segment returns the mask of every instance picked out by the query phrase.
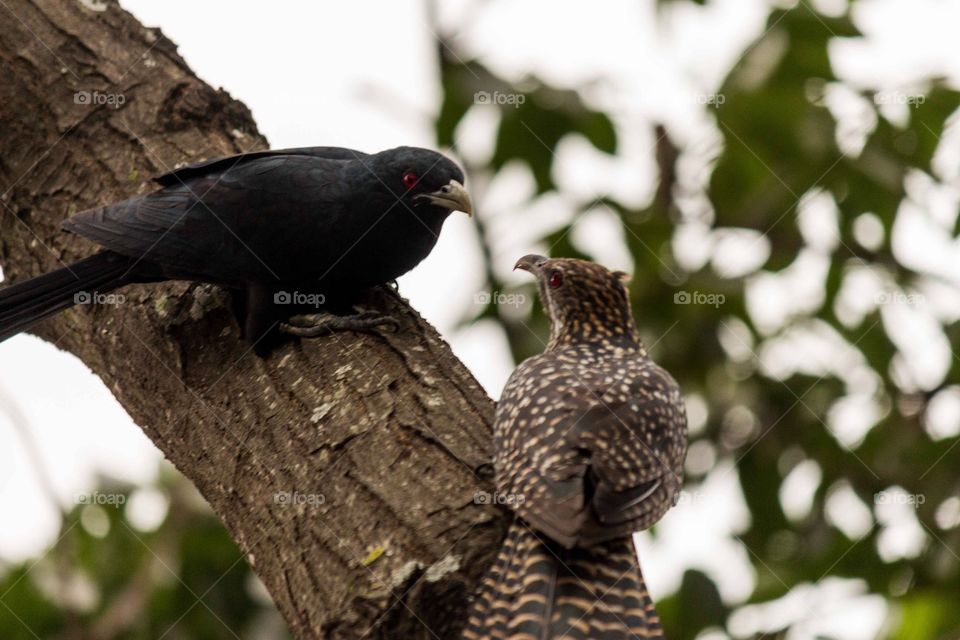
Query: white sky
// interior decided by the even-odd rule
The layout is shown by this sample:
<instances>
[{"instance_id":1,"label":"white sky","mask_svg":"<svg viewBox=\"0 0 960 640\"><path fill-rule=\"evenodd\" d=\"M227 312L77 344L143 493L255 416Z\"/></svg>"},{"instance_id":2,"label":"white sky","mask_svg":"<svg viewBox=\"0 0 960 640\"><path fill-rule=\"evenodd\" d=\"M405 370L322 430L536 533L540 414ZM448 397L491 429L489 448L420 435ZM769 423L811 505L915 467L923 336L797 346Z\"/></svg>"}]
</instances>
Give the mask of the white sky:
<instances>
[{"instance_id":1,"label":"white sky","mask_svg":"<svg viewBox=\"0 0 960 640\"><path fill-rule=\"evenodd\" d=\"M622 146L617 158L606 158L572 139L557 148L557 170L570 192L529 202L530 174L520 167L497 177L479 208L497 234L494 255L505 264L534 248L526 238L571 219L573 205L616 183L621 199L636 203L650 197L653 181L649 120L665 120L685 142L707 141L714 130L697 97L713 92L746 45L762 32L768 4L762 0L717 0L705 8L680 7L668 13L665 31L654 31L653 1L617 0L604 4L561 4L544 0L491 0L482 11L470 0L442 3L441 24L456 29L456 46L513 79L532 72L560 86L591 85L584 93L591 103L615 113ZM200 77L246 103L273 147L339 145L374 151L402 144L434 146L430 118L439 100L432 38L421 1L327 3L295 1L265 5L259 1L218 2L126 0L121 3L147 26L160 26ZM78 360L27 335L0 344L0 402L14 402L24 417L60 500L69 505L76 494L93 489L97 472L143 484L155 475L160 456L101 384ZM739 603L751 593L757 577L736 537L749 520L735 473L722 464L658 526L662 535L639 538L646 573L655 596L674 591L686 567L697 566L716 579L726 601ZM960 2L863 0L854 15L872 40L836 43L837 72L857 86L902 86L935 69L952 78L960 77L960 50L955 43L955 25L960 24ZM485 289L477 237L470 219L456 214L448 220L436 250L420 267L400 280L401 292L448 338L456 351L495 398L513 365L501 330L489 322L458 329L457 323L476 314L475 294ZM51 543L60 525L55 511L44 498L13 427L0 412L0 498L18 526L0 528L0 557L15 560L35 555ZM746 608L729 631L744 636L783 618L804 620L797 612L815 601L848 598L875 613L877 602L863 602L859 586L840 581L824 586L824 597L812 586L795 598L808 605L787 604L770 611ZM585 217L573 236L578 245L610 265L631 267L617 229L602 210ZM795 282L770 275L750 285L765 288L761 301L783 297L781 306L758 303L757 318L777 327L792 314L790 305L812 304L794 293ZM477 162L487 155L495 114L478 107L460 131L460 148ZM836 638L875 638L883 614L837 623ZM815 222L806 230L830 244L828 202L813 201L811 219L828 219L827 229ZM700 260L710 259L714 244L703 228L686 229L690 249L708 247ZM799 623L791 637L806 638L822 632L827 614L817 613L815 622ZM960 249L948 243L942 246L939 266L960 267ZM799 280L810 279L821 259L813 252L798 270ZM944 229L921 215L916 223L940 239ZM735 237L715 242L733 256L743 253ZM905 362L902 376L923 385L921 366L913 373ZM676 543L690 529L698 532L696 544ZM788 375L792 364L780 358L773 363ZM930 188L919 188L920 198L935 198ZM936 362L935 354L919 354L920 362ZM945 196L955 215L957 194ZM922 256L907 244L904 255ZM835 6L835 1L821 0L817 6ZM748 263L730 269L756 269Z\"/></svg>"}]
</instances>

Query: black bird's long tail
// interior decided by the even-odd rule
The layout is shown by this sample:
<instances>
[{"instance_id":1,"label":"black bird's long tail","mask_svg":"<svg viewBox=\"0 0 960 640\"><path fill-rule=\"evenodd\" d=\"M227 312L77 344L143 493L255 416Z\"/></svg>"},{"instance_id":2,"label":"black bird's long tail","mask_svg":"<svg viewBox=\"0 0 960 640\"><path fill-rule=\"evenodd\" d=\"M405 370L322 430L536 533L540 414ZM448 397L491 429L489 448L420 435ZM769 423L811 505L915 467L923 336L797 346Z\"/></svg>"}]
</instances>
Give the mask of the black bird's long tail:
<instances>
[{"instance_id":1,"label":"black bird's long tail","mask_svg":"<svg viewBox=\"0 0 960 640\"><path fill-rule=\"evenodd\" d=\"M136 260L108 251L103 251L68 266L14 285L0 289L0 342L28 328L35 323L57 312L79 303L95 301L97 294L103 294L136 280L133 270Z\"/></svg>"},{"instance_id":2,"label":"black bird's long tail","mask_svg":"<svg viewBox=\"0 0 960 640\"><path fill-rule=\"evenodd\" d=\"M663 638L661 626L641 573L632 539L628 536L586 548L565 549L536 534L521 521L516 520L511 526L501 551L485 577L472 607L462 638L468 640L622 640L638 638Z\"/></svg>"}]
</instances>

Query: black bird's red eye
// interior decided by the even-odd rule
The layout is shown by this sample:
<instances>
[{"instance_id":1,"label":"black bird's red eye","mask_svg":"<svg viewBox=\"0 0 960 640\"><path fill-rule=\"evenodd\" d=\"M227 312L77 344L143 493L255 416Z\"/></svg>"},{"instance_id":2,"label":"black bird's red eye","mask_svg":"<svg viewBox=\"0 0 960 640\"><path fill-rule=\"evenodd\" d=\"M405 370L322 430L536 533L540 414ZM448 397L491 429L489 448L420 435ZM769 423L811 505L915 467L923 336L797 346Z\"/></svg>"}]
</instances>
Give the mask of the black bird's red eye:
<instances>
[{"instance_id":1,"label":"black bird's red eye","mask_svg":"<svg viewBox=\"0 0 960 640\"><path fill-rule=\"evenodd\" d=\"M553 271L550 275L548 282L549 286L554 289L560 287L563 281L563 277L561 271Z\"/></svg>"},{"instance_id":2,"label":"black bird's red eye","mask_svg":"<svg viewBox=\"0 0 960 640\"><path fill-rule=\"evenodd\" d=\"M404 174L402 178L404 186L408 189L413 188L417 184L419 179L416 173L409 171Z\"/></svg>"}]
</instances>

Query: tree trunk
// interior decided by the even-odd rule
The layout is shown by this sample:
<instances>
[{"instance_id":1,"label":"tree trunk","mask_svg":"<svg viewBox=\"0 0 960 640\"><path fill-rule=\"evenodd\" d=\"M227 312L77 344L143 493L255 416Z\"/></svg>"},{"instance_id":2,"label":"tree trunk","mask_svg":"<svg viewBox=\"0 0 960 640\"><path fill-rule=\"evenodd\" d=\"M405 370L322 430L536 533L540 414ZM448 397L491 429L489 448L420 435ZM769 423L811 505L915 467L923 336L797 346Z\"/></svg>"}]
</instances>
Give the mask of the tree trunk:
<instances>
[{"instance_id":1,"label":"tree trunk","mask_svg":"<svg viewBox=\"0 0 960 640\"><path fill-rule=\"evenodd\" d=\"M34 333L77 355L99 375L150 438L207 499L266 586L296 638L454 637L463 617L465 598L490 560L505 529L505 515L494 506L475 504L476 491L490 491L488 455L493 404L435 331L387 287L370 293L370 304L402 319L398 334L343 334L286 345L263 361L241 339L220 289L176 283L126 288L122 305L76 307L40 324ZM59 231L61 221L76 211L152 189L148 178L183 162L266 147L245 106L198 80L159 30L145 28L114 3L5 0L0 10L0 61L5 79L0 85L0 181L3 185L0 260L8 281L19 281L92 253L90 243Z\"/></svg>"}]
</instances>

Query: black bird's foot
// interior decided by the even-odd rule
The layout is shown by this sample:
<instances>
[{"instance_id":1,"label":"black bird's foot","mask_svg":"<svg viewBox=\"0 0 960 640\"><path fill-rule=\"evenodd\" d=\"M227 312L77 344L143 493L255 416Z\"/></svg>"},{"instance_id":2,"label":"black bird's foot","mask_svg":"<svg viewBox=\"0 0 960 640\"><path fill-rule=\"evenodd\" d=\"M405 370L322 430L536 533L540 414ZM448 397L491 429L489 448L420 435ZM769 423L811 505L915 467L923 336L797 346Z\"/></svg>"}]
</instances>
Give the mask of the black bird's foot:
<instances>
[{"instance_id":1,"label":"black bird's foot","mask_svg":"<svg viewBox=\"0 0 960 640\"><path fill-rule=\"evenodd\" d=\"M395 279L390 281L387 284L394 292L399 293L399 285L398 280Z\"/></svg>"},{"instance_id":2,"label":"black bird's foot","mask_svg":"<svg viewBox=\"0 0 960 640\"><path fill-rule=\"evenodd\" d=\"M399 331L399 323L395 318L373 311L364 311L353 315L341 316L326 313L308 314L293 316L286 322L280 324L280 331L300 337L310 338L333 333L339 331L371 331L381 328L389 328L394 332Z\"/></svg>"}]
</instances>

